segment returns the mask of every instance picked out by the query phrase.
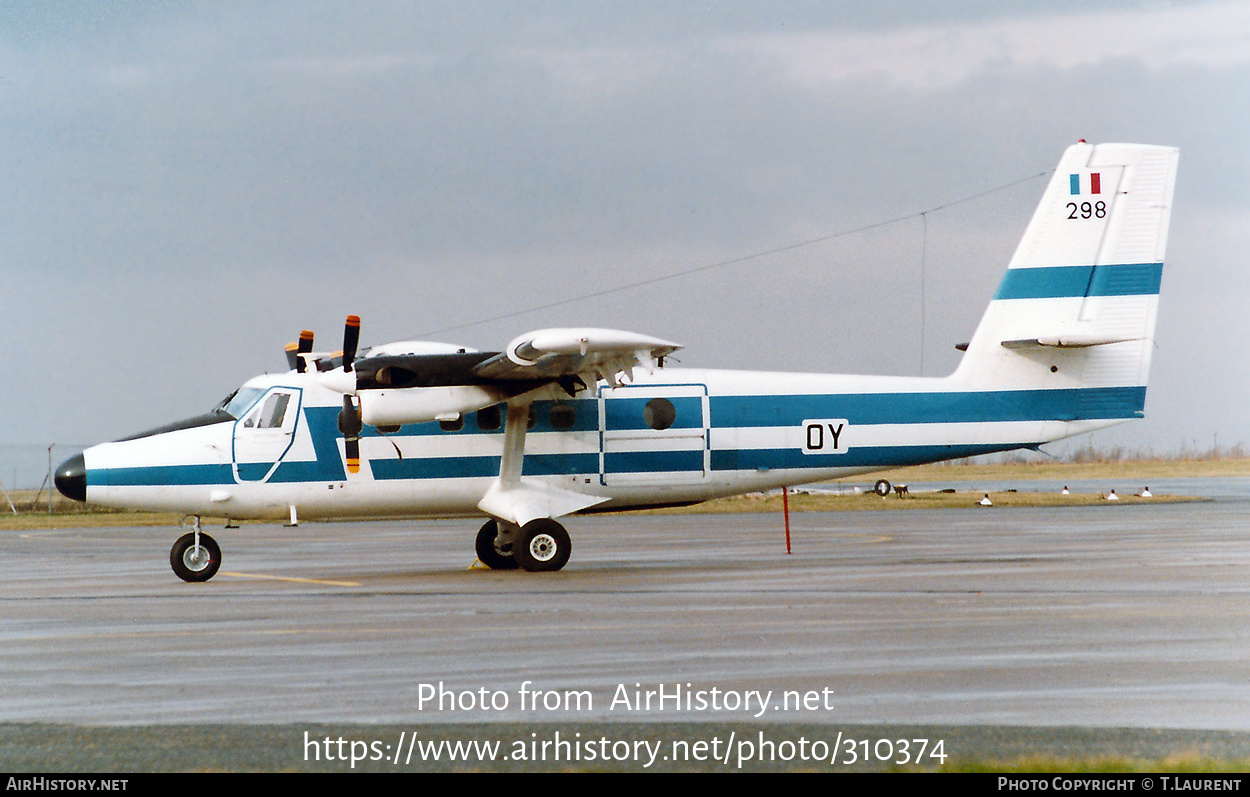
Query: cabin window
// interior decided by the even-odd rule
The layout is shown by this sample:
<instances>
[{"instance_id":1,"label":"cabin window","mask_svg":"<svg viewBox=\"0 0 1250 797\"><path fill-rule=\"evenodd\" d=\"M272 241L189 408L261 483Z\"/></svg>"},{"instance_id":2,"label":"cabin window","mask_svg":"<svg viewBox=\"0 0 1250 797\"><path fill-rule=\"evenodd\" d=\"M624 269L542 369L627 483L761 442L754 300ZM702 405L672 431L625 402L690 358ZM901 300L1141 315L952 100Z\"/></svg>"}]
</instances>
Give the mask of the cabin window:
<instances>
[{"instance_id":1,"label":"cabin window","mask_svg":"<svg viewBox=\"0 0 1250 797\"><path fill-rule=\"evenodd\" d=\"M500 405L494 405L477 411L476 415L477 425L480 430L485 431L491 431L498 430L502 424L502 418Z\"/></svg>"},{"instance_id":2,"label":"cabin window","mask_svg":"<svg viewBox=\"0 0 1250 797\"><path fill-rule=\"evenodd\" d=\"M669 400L662 398L654 398L646 403L643 414L644 420L648 427L658 431L670 428L675 421L676 413L675 407Z\"/></svg>"},{"instance_id":3,"label":"cabin window","mask_svg":"<svg viewBox=\"0 0 1250 797\"><path fill-rule=\"evenodd\" d=\"M463 415L457 415L456 419L444 420L440 420L439 425L442 430L450 432L457 432L462 430L464 425L464 420Z\"/></svg>"},{"instance_id":4,"label":"cabin window","mask_svg":"<svg viewBox=\"0 0 1250 797\"><path fill-rule=\"evenodd\" d=\"M564 403L555 403L550 410L549 419L552 427L556 429L568 429L574 426L576 419L576 413L573 405Z\"/></svg>"}]
</instances>

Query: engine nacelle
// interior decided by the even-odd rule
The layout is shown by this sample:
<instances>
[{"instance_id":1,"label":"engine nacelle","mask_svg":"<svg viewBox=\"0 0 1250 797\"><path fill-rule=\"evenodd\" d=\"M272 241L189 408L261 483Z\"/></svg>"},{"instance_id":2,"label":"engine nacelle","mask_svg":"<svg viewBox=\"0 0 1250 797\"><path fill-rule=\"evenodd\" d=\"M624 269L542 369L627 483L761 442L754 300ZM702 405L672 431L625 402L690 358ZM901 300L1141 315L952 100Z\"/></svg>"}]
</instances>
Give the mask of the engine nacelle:
<instances>
[{"instance_id":1,"label":"engine nacelle","mask_svg":"<svg viewBox=\"0 0 1250 797\"><path fill-rule=\"evenodd\" d=\"M461 385L455 386L420 387L363 390L359 392L363 423L374 426L394 426L449 419L506 401L511 396L503 390L492 386Z\"/></svg>"}]
</instances>

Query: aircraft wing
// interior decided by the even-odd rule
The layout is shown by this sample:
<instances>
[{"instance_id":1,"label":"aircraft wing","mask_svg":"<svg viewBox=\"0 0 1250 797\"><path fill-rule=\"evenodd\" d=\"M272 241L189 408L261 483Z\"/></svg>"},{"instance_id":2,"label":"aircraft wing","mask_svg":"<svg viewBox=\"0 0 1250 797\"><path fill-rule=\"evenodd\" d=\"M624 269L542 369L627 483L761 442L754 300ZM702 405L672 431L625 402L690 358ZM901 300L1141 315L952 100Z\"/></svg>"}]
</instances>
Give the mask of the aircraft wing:
<instances>
[{"instance_id":1,"label":"aircraft wing","mask_svg":"<svg viewBox=\"0 0 1250 797\"><path fill-rule=\"evenodd\" d=\"M320 375L323 384L348 396L359 396L359 411L351 401L345 402L345 410L370 426L390 426L448 419L512 399L556 382L571 396L579 385L591 388L600 378L617 387L639 367L652 370L659 359L680 348L679 344L635 333L597 328L563 328L532 331L513 339L502 353L478 352L411 342L387 344L354 361L354 367L336 367Z\"/></svg>"},{"instance_id":2,"label":"aircraft wing","mask_svg":"<svg viewBox=\"0 0 1250 797\"><path fill-rule=\"evenodd\" d=\"M653 368L656 361L680 348L679 344L631 332L594 328L558 328L534 331L521 335L510 342L504 351L474 366L472 370L476 376L491 380L555 380L564 377L590 377L589 385L600 378L618 386L621 374L631 374L634 367Z\"/></svg>"}]
</instances>

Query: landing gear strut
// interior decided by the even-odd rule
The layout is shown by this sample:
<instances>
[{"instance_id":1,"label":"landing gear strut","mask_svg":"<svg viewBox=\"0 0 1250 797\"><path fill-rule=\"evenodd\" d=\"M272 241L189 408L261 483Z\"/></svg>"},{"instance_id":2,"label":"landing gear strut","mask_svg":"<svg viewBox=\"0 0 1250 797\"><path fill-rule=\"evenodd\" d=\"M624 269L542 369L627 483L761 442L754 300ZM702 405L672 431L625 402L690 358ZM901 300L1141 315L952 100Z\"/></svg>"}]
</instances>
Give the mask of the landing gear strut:
<instances>
[{"instance_id":1,"label":"landing gear strut","mask_svg":"<svg viewBox=\"0 0 1250 797\"><path fill-rule=\"evenodd\" d=\"M221 561L221 551L216 541L210 536L200 531L199 518L195 518L194 531L183 535L173 545L170 552L170 561L173 571L183 580L189 582L202 582L211 579L218 571Z\"/></svg>"},{"instance_id":2,"label":"landing gear strut","mask_svg":"<svg viewBox=\"0 0 1250 797\"><path fill-rule=\"evenodd\" d=\"M506 570L518 568L518 563L513 554L513 544L500 539L498 523L494 520L489 520L480 530L476 539L476 552L479 560L489 568L495 570Z\"/></svg>"}]
</instances>

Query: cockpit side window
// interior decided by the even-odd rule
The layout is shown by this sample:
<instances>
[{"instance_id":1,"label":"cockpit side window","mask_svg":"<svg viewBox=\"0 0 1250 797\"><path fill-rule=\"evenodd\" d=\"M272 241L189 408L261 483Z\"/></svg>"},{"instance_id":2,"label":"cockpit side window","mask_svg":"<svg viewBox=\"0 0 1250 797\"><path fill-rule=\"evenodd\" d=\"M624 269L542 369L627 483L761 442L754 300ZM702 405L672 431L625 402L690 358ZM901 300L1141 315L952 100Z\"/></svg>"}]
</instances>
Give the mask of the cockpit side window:
<instances>
[{"instance_id":1,"label":"cockpit side window","mask_svg":"<svg viewBox=\"0 0 1250 797\"><path fill-rule=\"evenodd\" d=\"M229 396L218 407L237 420L265 393L265 388L242 388Z\"/></svg>"},{"instance_id":2,"label":"cockpit side window","mask_svg":"<svg viewBox=\"0 0 1250 797\"><path fill-rule=\"evenodd\" d=\"M265 402L259 418L259 428L281 428L291 394L279 392L271 394Z\"/></svg>"}]
</instances>

